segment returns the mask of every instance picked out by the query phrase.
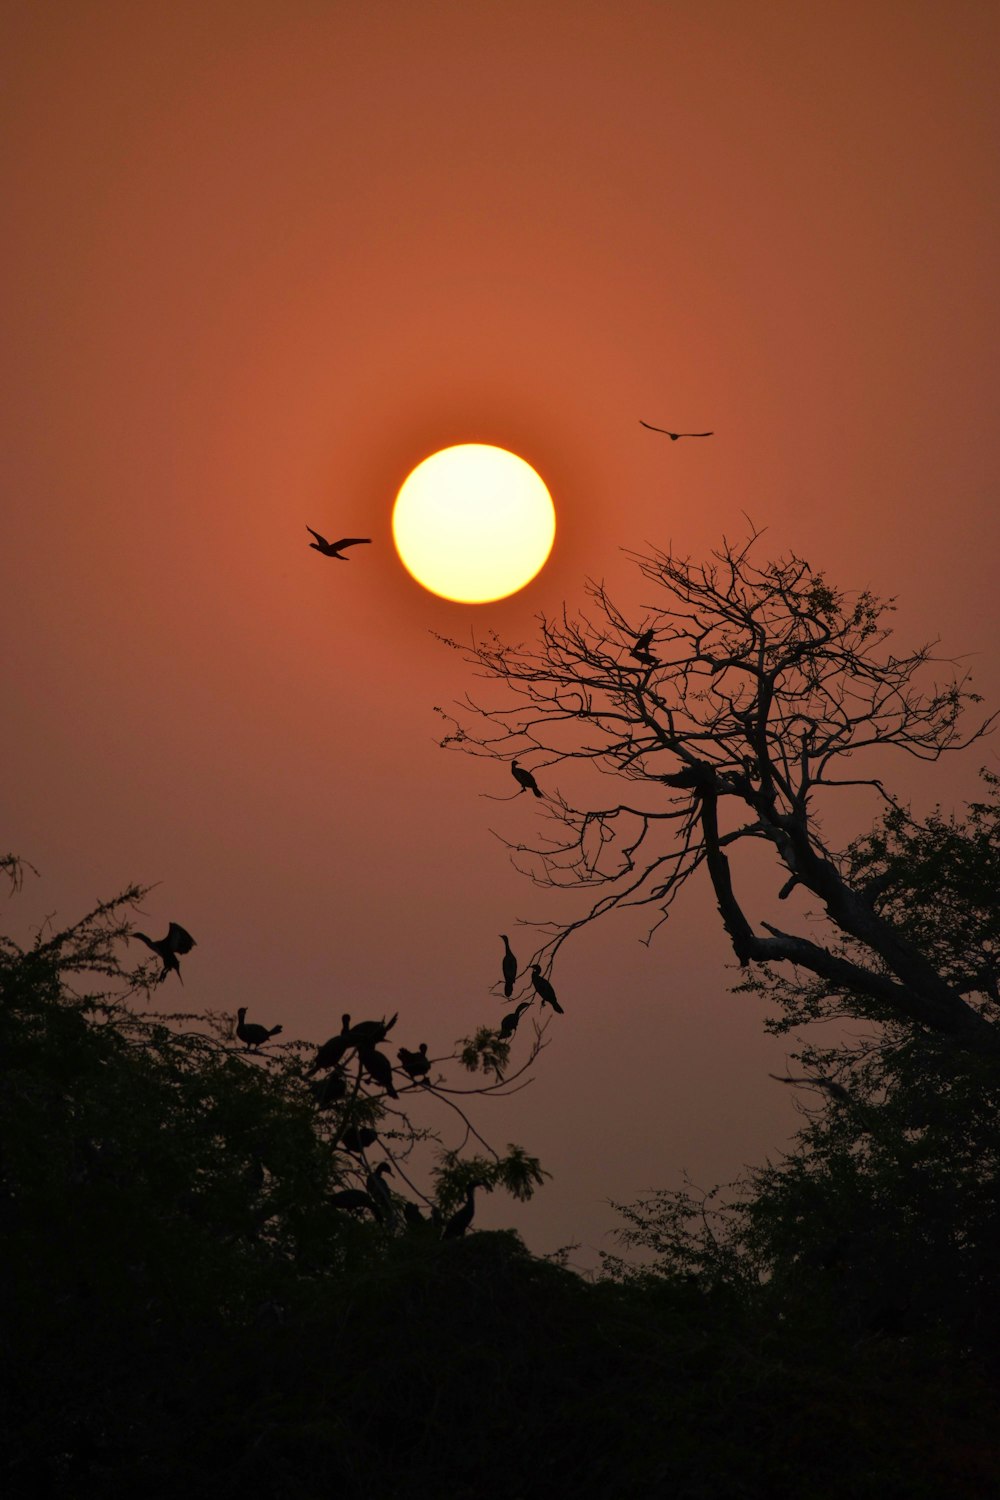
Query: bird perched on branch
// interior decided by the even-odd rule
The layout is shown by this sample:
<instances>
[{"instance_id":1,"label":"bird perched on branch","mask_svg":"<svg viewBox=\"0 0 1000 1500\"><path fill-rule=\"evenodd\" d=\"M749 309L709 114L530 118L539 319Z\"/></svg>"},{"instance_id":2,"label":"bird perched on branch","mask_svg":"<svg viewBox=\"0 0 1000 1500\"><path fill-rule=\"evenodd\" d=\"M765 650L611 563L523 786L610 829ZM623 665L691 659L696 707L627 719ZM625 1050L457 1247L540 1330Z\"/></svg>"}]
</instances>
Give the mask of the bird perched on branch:
<instances>
[{"instance_id":1,"label":"bird perched on branch","mask_svg":"<svg viewBox=\"0 0 1000 1500\"><path fill-rule=\"evenodd\" d=\"M518 968L517 960L510 947L509 940L506 934L500 934L505 949L502 961L502 975L504 983L504 994L506 998L510 998L516 981Z\"/></svg>"},{"instance_id":2,"label":"bird perched on branch","mask_svg":"<svg viewBox=\"0 0 1000 1500\"><path fill-rule=\"evenodd\" d=\"M307 1077L320 1070L335 1067L339 1062L351 1044L348 1038L350 1027L350 1015L346 1014L342 1016L342 1031L321 1045L311 1066L306 1073Z\"/></svg>"},{"instance_id":3,"label":"bird perched on branch","mask_svg":"<svg viewBox=\"0 0 1000 1500\"><path fill-rule=\"evenodd\" d=\"M513 759L511 763L511 773L519 784L522 790L531 790L535 796L540 798L543 796L532 773L519 765L517 760Z\"/></svg>"},{"instance_id":4,"label":"bird perched on branch","mask_svg":"<svg viewBox=\"0 0 1000 1500\"><path fill-rule=\"evenodd\" d=\"M143 933L138 931L133 932L131 936L141 941L160 957L163 967L159 978L161 982L166 979L168 972L175 971L181 979L178 957L187 954L196 944L192 936L181 926L174 922L170 922L167 933L163 939L153 940Z\"/></svg>"},{"instance_id":5,"label":"bird perched on branch","mask_svg":"<svg viewBox=\"0 0 1000 1500\"><path fill-rule=\"evenodd\" d=\"M512 1037L517 1028L522 1013L530 1007L530 1001L520 1003L513 1012L508 1013L502 1020L499 1034L502 1040L507 1041Z\"/></svg>"},{"instance_id":6,"label":"bird perched on branch","mask_svg":"<svg viewBox=\"0 0 1000 1500\"><path fill-rule=\"evenodd\" d=\"M689 437L702 438L714 435L711 431L707 432L693 433L688 432L682 433L674 432L652 425L640 419L640 424L649 430L665 434L673 441L683 437Z\"/></svg>"},{"instance_id":7,"label":"bird perched on branch","mask_svg":"<svg viewBox=\"0 0 1000 1500\"><path fill-rule=\"evenodd\" d=\"M393 1175L391 1167L388 1162L379 1162L373 1170L367 1174L366 1183L367 1191L374 1204L377 1217L382 1221L395 1215L390 1191L384 1181L384 1174Z\"/></svg>"},{"instance_id":8,"label":"bird perched on branch","mask_svg":"<svg viewBox=\"0 0 1000 1500\"><path fill-rule=\"evenodd\" d=\"M821 1088L837 1101L843 1103L853 1103L852 1095L846 1088L835 1080L825 1076L801 1077L782 1076L770 1074L773 1079L787 1084L796 1085L803 1084Z\"/></svg>"},{"instance_id":9,"label":"bird perched on branch","mask_svg":"<svg viewBox=\"0 0 1000 1500\"><path fill-rule=\"evenodd\" d=\"M344 538L332 543L307 525L306 529L316 540L308 545L313 549L319 551L322 555L344 561L351 560L341 555L341 549L360 544L370 544L372 539L355 537Z\"/></svg>"},{"instance_id":10,"label":"bird perched on branch","mask_svg":"<svg viewBox=\"0 0 1000 1500\"><path fill-rule=\"evenodd\" d=\"M481 1180L474 1180L466 1186L466 1203L444 1223L441 1234L442 1239L462 1237L470 1225L474 1216L475 1208L475 1201L474 1196L476 1188L486 1187Z\"/></svg>"},{"instance_id":11,"label":"bird perched on branch","mask_svg":"<svg viewBox=\"0 0 1000 1500\"><path fill-rule=\"evenodd\" d=\"M257 1048L269 1040L269 1038L282 1032L283 1026L279 1024L269 1029L256 1023L246 1023L245 1018L247 1011L247 1007L239 1007L237 1013L238 1019L236 1027L236 1036L249 1047Z\"/></svg>"},{"instance_id":12,"label":"bird perched on branch","mask_svg":"<svg viewBox=\"0 0 1000 1500\"><path fill-rule=\"evenodd\" d=\"M345 1098L348 1090L348 1080L342 1068L337 1066L324 1079L313 1082L310 1086L319 1109L330 1108Z\"/></svg>"},{"instance_id":13,"label":"bird perched on branch","mask_svg":"<svg viewBox=\"0 0 1000 1500\"><path fill-rule=\"evenodd\" d=\"M656 665L656 660L650 652L649 648L655 633L654 628L649 628L637 638L635 646L630 649L630 654L644 665Z\"/></svg>"},{"instance_id":14,"label":"bird perched on branch","mask_svg":"<svg viewBox=\"0 0 1000 1500\"><path fill-rule=\"evenodd\" d=\"M352 1126L344 1130L340 1137L340 1141L344 1148L353 1153L357 1154L374 1144L377 1139L377 1132L372 1128L365 1126L356 1127Z\"/></svg>"},{"instance_id":15,"label":"bird perched on branch","mask_svg":"<svg viewBox=\"0 0 1000 1500\"><path fill-rule=\"evenodd\" d=\"M401 1066L411 1079L416 1080L422 1077L425 1083L430 1069L430 1062L427 1056L427 1042L420 1044L419 1050L414 1052L402 1047L398 1049L397 1053Z\"/></svg>"},{"instance_id":16,"label":"bird perched on branch","mask_svg":"<svg viewBox=\"0 0 1000 1500\"><path fill-rule=\"evenodd\" d=\"M542 975L540 966L536 963L532 968L532 984L541 1001L542 1006L549 1004L558 1014L564 1014L563 1008L558 1001L553 987L549 980Z\"/></svg>"},{"instance_id":17,"label":"bird perched on branch","mask_svg":"<svg viewBox=\"0 0 1000 1500\"><path fill-rule=\"evenodd\" d=\"M346 1029L345 1033L348 1046L354 1046L360 1050L364 1047L374 1046L385 1040L398 1018L398 1011L388 1021L384 1019L380 1021L368 1020L349 1026L350 1018L347 1014L342 1018Z\"/></svg>"},{"instance_id":18,"label":"bird perched on branch","mask_svg":"<svg viewBox=\"0 0 1000 1500\"><path fill-rule=\"evenodd\" d=\"M388 1058L374 1047L358 1047L358 1057L362 1066L372 1079L393 1099L398 1099L398 1094L394 1086L392 1076L392 1066Z\"/></svg>"},{"instance_id":19,"label":"bird perched on branch","mask_svg":"<svg viewBox=\"0 0 1000 1500\"><path fill-rule=\"evenodd\" d=\"M363 1209L368 1210L373 1216L378 1217L375 1204L368 1193L356 1188L349 1188L337 1192L331 1195L329 1200L332 1205L343 1210L352 1211Z\"/></svg>"}]
</instances>

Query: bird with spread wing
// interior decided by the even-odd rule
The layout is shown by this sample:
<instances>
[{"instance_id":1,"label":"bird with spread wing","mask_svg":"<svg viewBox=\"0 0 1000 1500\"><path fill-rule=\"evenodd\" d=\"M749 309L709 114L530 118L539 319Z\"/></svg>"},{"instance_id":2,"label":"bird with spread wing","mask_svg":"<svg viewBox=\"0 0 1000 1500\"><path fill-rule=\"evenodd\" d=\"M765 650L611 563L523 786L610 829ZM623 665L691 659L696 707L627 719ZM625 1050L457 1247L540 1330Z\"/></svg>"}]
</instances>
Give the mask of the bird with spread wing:
<instances>
[{"instance_id":1,"label":"bird with spread wing","mask_svg":"<svg viewBox=\"0 0 1000 1500\"><path fill-rule=\"evenodd\" d=\"M351 537L343 538L335 542L330 542L307 524L306 528L316 540L308 545L323 555L343 561L347 561L351 559L342 556L342 549L355 545L372 543L370 538Z\"/></svg>"}]
</instances>

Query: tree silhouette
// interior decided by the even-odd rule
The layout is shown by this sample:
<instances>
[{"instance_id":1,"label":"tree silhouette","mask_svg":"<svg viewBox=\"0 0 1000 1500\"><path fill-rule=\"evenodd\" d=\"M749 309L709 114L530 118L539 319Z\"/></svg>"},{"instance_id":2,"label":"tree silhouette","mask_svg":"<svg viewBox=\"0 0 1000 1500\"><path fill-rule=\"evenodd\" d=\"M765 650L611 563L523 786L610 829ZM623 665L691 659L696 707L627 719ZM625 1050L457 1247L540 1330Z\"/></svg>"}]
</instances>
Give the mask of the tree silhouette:
<instances>
[{"instance_id":1,"label":"tree silhouette","mask_svg":"<svg viewBox=\"0 0 1000 1500\"><path fill-rule=\"evenodd\" d=\"M844 788L867 788L905 815L877 772L889 750L930 762L975 740L993 723L989 718L964 735L958 725L964 709L980 700L952 663L945 683L924 682L936 661L932 642L902 656L891 651L886 616L893 606L866 590L848 595L795 555L757 563L760 533L735 546L725 542L705 565L662 551L630 555L656 595L642 610L643 629L656 635L656 658L637 661L633 647L643 632L616 606L601 582L587 585L592 611L541 618L537 647L507 646L495 635L466 647L450 640L481 676L501 684L507 695L494 705L467 698L442 744L507 762L530 753L534 771L545 769L544 837L539 843L510 842L515 857L541 885L599 887L603 892L581 919L553 929L542 951L552 957L575 929L621 905L647 905L655 911L654 932L696 871L711 881L723 925L741 966L795 965L841 996L845 1010L879 1020L888 1015L936 1031L971 1052L1000 1056L1000 1036L957 980L881 908L879 890L853 871L823 833L823 813ZM773 899L798 898L800 921L777 924L757 914L766 901L758 869L733 862L750 846L768 849L775 865ZM619 781L621 796L609 805L594 788L579 792L587 767Z\"/></svg>"}]
</instances>

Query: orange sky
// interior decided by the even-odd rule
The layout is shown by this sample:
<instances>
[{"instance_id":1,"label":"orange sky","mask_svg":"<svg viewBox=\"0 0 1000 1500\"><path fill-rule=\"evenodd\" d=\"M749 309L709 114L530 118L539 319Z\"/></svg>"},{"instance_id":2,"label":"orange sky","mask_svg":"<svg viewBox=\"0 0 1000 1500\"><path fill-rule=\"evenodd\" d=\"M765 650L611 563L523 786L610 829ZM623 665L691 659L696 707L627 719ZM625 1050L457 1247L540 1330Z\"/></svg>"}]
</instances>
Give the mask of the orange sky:
<instances>
[{"instance_id":1,"label":"orange sky","mask_svg":"<svg viewBox=\"0 0 1000 1500\"><path fill-rule=\"evenodd\" d=\"M996 152L1000 11L982 3L503 3L243 0L192 7L41 3L7 5L2 38L5 503L1 537L3 845L34 861L45 879L18 899L18 928L54 909L67 918L131 880L162 882L146 904L151 933L178 919L199 939L173 1000L284 1023L286 1035L327 1036L342 1013L402 1012L397 1041L439 1052L500 1009L486 992L498 973L499 930L554 908L508 867L491 831L529 832L530 808L481 799L509 787L507 771L437 750L434 712L471 686L464 668L428 634L493 626L520 641L537 611L580 600L584 576L604 577L625 604L644 597L618 548L672 542L698 559L751 516L842 584L898 595L901 645L939 634L949 653L970 652L979 690L1000 705L996 656L998 236ZM623 919L600 926L560 956L556 986L567 1009L526 1093L475 1109L489 1138L537 1151L554 1180L526 1210L493 1198L479 1222L518 1225L536 1251L580 1240L579 1265L611 1245L608 1200L675 1183L683 1166L705 1185L782 1148L797 1117L767 1069L779 1070L787 1047L762 1037L760 1006L726 993L735 976L708 892L692 890L649 951ZM440 446L471 440L509 446L535 465L552 488L560 523L551 563L521 596L479 609L446 603L414 585L390 546L391 501L410 467ZM995 742L918 779L902 765L895 783L949 804L974 790L976 765L999 758ZM375 539L343 568L308 551L305 526ZM676 446L640 428L637 418L717 435Z\"/></svg>"}]
</instances>

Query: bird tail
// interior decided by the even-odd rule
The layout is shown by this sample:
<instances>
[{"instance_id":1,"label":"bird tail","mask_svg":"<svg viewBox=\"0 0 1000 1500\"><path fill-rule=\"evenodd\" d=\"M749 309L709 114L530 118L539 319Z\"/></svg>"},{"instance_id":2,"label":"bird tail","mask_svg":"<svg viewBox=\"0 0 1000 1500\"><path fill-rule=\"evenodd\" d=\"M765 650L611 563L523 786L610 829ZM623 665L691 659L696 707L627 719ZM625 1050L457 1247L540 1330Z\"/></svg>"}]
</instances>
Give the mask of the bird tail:
<instances>
[{"instance_id":1,"label":"bird tail","mask_svg":"<svg viewBox=\"0 0 1000 1500\"><path fill-rule=\"evenodd\" d=\"M541 798L543 797L543 794L537 786L532 788L532 789L536 797Z\"/></svg>"},{"instance_id":2,"label":"bird tail","mask_svg":"<svg viewBox=\"0 0 1000 1500\"><path fill-rule=\"evenodd\" d=\"M505 998L512 998L513 983L510 981L506 981L504 985L504 992Z\"/></svg>"},{"instance_id":3,"label":"bird tail","mask_svg":"<svg viewBox=\"0 0 1000 1500\"><path fill-rule=\"evenodd\" d=\"M268 1036L273 1036L282 1032L283 1028L282 1024L279 1024L269 1029Z\"/></svg>"},{"instance_id":4,"label":"bird tail","mask_svg":"<svg viewBox=\"0 0 1000 1500\"><path fill-rule=\"evenodd\" d=\"M554 1010L559 1014L563 1014L565 1013L563 1008L555 997L553 996L549 1002Z\"/></svg>"}]
</instances>

